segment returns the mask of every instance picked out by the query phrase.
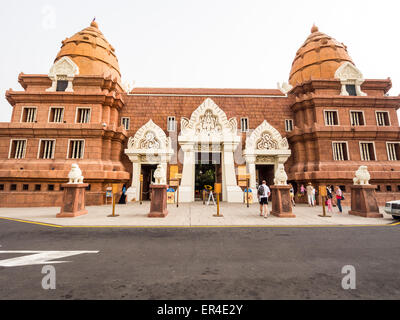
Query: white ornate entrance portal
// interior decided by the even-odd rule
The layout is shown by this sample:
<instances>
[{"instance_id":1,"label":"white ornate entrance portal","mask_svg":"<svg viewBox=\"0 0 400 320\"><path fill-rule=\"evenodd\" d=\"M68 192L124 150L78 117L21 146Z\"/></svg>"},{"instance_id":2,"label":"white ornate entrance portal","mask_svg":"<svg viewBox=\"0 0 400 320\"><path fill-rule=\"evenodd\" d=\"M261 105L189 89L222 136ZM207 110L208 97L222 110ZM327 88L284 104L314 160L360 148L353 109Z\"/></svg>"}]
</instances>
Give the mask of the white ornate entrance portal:
<instances>
[{"instance_id":1,"label":"white ornate entrance portal","mask_svg":"<svg viewBox=\"0 0 400 320\"><path fill-rule=\"evenodd\" d=\"M237 122L236 117L228 120L226 115L211 99L207 99L198 109L194 111L190 119L182 118L181 123L181 133L179 137L179 142L184 153L183 175L180 190L181 202L193 202L195 195L195 178L196 152L221 152L222 156L221 159L223 194L223 199L228 202L238 203L243 202L243 193L241 189L237 184L234 160L234 153L241 141L241 136L238 135Z\"/></svg>"},{"instance_id":2,"label":"white ornate entrance portal","mask_svg":"<svg viewBox=\"0 0 400 320\"><path fill-rule=\"evenodd\" d=\"M246 149L244 154L250 175L250 186L253 191L255 197L257 197L256 182L256 164L267 165L275 165L275 172L280 164L285 164L288 159L291 155L291 150L289 150L289 145L287 139L282 137L280 133L265 120L258 128L254 130L250 137L246 140Z\"/></svg>"},{"instance_id":3,"label":"white ornate entrance portal","mask_svg":"<svg viewBox=\"0 0 400 320\"><path fill-rule=\"evenodd\" d=\"M129 157L133 164L132 186L128 191L128 202L134 199L138 200L140 197L140 192L141 180L140 182L141 166L144 164L160 164L163 166L165 174L165 181L167 181L167 165L174 153L172 147L171 138L167 137L164 131L151 120L140 129L139 129L135 136L130 138L128 144L128 149L125 150L125 154Z\"/></svg>"}]
</instances>

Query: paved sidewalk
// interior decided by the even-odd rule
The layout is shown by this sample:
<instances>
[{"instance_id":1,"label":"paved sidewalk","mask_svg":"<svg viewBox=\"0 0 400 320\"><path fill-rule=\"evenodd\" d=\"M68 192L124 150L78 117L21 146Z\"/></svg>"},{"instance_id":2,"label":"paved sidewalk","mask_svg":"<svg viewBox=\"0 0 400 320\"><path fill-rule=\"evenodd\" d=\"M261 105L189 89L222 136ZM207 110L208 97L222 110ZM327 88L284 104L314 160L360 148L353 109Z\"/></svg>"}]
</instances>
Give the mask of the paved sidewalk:
<instances>
[{"instance_id":1,"label":"paved sidewalk","mask_svg":"<svg viewBox=\"0 0 400 320\"><path fill-rule=\"evenodd\" d=\"M112 213L112 206L100 206L88 207L88 215L75 218L55 218L60 208L0 208L0 218L10 218L55 225L76 227L105 226L114 226L145 227L149 226L158 227L173 227L228 226L299 226L335 226L386 225L394 222L391 216L384 214L384 219L370 219L347 215L349 208L344 208L344 214L338 214L336 209L332 218L322 218L318 216L322 211L322 207L309 208L305 205L299 205L293 209L297 217L288 219L273 217L266 219L259 216L259 204L253 204L248 209L245 205L221 203L221 213L225 216L221 218L212 217L216 212L216 206L205 206L201 203L187 204L181 204L179 208L174 205L168 205L169 214L167 218L147 218L150 207L150 202L141 205L137 203L126 205L117 205L116 212L121 216L114 218L106 217ZM384 213L382 207L380 212Z\"/></svg>"}]
</instances>

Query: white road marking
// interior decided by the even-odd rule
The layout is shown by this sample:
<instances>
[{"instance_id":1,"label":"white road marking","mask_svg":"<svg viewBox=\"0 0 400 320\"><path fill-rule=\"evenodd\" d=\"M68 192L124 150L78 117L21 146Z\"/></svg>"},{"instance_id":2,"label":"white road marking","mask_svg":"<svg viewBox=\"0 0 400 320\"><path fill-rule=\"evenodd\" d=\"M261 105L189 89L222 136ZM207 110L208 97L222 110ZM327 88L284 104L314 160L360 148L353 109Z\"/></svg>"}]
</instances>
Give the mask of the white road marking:
<instances>
[{"instance_id":1,"label":"white road marking","mask_svg":"<svg viewBox=\"0 0 400 320\"><path fill-rule=\"evenodd\" d=\"M0 254L26 254L23 256L4 260L0 260L0 267L14 267L36 265L42 265L55 264L68 263L71 261L51 261L53 260L73 256L84 254L92 254L99 253L99 251L0 251Z\"/></svg>"}]
</instances>

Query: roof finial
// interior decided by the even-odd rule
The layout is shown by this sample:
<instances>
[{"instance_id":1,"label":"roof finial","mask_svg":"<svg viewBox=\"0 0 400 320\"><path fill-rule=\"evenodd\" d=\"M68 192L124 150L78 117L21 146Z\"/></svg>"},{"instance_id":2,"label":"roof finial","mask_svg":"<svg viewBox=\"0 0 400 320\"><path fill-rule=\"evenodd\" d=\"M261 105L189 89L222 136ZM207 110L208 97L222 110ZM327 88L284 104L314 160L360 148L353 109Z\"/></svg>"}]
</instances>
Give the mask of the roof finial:
<instances>
[{"instance_id":1,"label":"roof finial","mask_svg":"<svg viewBox=\"0 0 400 320\"><path fill-rule=\"evenodd\" d=\"M91 27L98 28L98 25L96 21L96 17L95 16L91 24Z\"/></svg>"},{"instance_id":2,"label":"roof finial","mask_svg":"<svg viewBox=\"0 0 400 320\"><path fill-rule=\"evenodd\" d=\"M316 23L314 23L312 29L311 28L311 33L314 33L319 31L318 27L314 24Z\"/></svg>"}]
</instances>

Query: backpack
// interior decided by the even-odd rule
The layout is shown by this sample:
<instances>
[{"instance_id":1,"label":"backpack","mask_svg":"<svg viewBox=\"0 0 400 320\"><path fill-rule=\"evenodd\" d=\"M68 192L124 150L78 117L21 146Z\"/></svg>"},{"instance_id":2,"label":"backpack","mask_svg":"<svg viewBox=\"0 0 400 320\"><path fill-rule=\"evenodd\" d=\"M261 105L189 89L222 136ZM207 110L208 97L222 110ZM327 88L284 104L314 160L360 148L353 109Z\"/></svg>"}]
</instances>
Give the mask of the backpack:
<instances>
[{"instance_id":1,"label":"backpack","mask_svg":"<svg viewBox=\"0 0 400 320\"><path fill-rule=\"evenodd\" d=\"M263 186L264 185L261 185L258 190L258 196L264 196L265 190Z\"/></svg>"}]
</instances>

